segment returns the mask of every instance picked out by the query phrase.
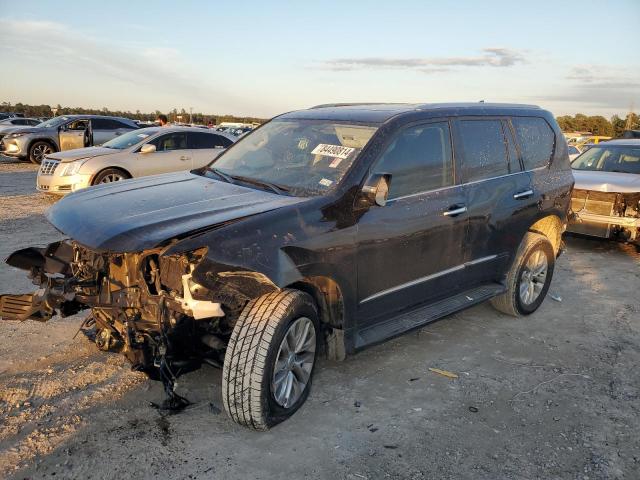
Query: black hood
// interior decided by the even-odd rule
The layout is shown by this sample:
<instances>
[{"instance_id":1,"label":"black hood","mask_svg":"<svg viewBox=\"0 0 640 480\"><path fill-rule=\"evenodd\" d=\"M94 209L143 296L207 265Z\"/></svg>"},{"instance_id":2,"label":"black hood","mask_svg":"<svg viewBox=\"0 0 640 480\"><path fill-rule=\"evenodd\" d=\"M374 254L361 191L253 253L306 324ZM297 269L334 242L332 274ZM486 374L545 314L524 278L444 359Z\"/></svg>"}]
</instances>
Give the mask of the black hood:
<instances>
[{"instance_id":1,"label":"black hood","mask_svg":"<svg viewBox=\"0 0 640 480\"><path fill-rule=\"evenodd\" d=\"M186 172L147 177L88 188L67 196L48 210L46 216L57 229L85 246L98 251L123 252L135 252L154 247L170 239L236 219L272 210L304 201L305 198L284 196L256 189L226 183Z\"/></svg>"}]
</instances>

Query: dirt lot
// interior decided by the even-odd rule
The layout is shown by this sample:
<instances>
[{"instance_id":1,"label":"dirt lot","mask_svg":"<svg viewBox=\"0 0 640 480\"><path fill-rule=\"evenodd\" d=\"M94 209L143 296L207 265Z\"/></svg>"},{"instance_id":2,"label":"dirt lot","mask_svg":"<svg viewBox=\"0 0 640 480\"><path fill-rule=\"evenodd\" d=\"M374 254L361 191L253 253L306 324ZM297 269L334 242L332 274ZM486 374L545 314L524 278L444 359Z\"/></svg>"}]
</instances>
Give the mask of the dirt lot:
<instances>
[{"instance_id":1,"label":"dirt lot","mask_svg":"<svg viewBox=\"0 0 640 480\"><path fill-rule=\"evenodd\" d=\"M177 390L195 404L178 415L162 416L148 404L162 399L161 385L130 371L123 357L99 352L82 334L75 337L82 315L41 325L33 321L0 324L0 478L223 478L227 479L284 478L376 479L381 478L519 478L640 479L640 256L632 246L568 237L566 254L559 259L551 291L563 301L546 300L537 314L525 319L512 319L483 304L340 362L321 361L309 401L291 420L266 433L255 433L233 424L221 411L221 372L209 367L183 377ZM19 248L53 241L61 236L45 220L42 214L54 200L34 193L35 167L0 160L0 256ZM1 263L0 292L30 291L30 283L22 273ZM427 370L432 366L457 373L459 379L449 379Z\"/></svg>"}]
</instances>

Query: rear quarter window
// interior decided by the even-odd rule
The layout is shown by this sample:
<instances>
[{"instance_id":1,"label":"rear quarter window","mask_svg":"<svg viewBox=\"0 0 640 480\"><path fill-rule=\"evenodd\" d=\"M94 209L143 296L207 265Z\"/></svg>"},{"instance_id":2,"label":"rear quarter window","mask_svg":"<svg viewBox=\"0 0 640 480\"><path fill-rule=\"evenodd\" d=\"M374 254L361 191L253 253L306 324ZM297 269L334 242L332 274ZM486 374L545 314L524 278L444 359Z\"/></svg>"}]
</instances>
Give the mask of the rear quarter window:
<instances>
[{"instance_id":1,"label":"rear quarter window","mask_svg":"<svg viewBox=\"0 0 640 480\"><path fill-rule=\"evenodd\" d=\"M554 132L549 125L543 118L535 117L513 117L512 122L518 143L520 147L524 164L526 170L529 170L548 165L551 159L553 153L555 138Z\"/></svg>"}]
</instances>

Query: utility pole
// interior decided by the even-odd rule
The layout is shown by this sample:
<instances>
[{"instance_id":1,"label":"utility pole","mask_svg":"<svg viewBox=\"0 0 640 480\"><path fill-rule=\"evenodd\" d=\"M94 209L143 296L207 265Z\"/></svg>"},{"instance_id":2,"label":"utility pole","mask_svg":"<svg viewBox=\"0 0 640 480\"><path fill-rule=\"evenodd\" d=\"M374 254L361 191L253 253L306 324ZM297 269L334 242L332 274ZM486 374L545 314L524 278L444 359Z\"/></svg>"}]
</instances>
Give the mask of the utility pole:
<instances>
[{"instance_id":1,"label":"utility pole","mask_svg":"<svg viewBox=\"0 0 640 480\"><path fill-rule=\"evenodd\" d=\"M630 107L629 112L626 118L625 126L625 130L631 130L633 126L632 123L632 119L634 106L633 101L630 105Z\"/></svg>"},{"instance_id":2,"label":"utility pole","mask_svg":"<svg viewBox=\"0 0 640 480\"><path fill-rule=\"evenodd\" d=\"M189 123L191 124L193 123L192 119L192 115L193 107L190 107L190 112Z\"/></svg>"}]
</instances>

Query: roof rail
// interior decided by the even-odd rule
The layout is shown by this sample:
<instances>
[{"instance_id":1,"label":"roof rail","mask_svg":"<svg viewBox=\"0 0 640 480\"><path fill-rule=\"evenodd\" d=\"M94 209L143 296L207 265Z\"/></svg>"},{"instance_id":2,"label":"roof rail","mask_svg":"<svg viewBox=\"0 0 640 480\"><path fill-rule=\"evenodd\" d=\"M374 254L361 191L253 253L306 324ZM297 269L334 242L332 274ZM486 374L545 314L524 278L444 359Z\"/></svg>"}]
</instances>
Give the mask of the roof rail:
<instances>
[{"instance_id":1,"label":"roof rail","mask_svg":"<svg viewBox=\"0 0 640 480\"><path fill-rule=\"evenodd\" d=\"M333 103L321 104L308 108L313 109L333 107L357 106L372 105L402 105L402 103L384 102L361 102L357 103Z\"/></svg>"}]
</instances>

